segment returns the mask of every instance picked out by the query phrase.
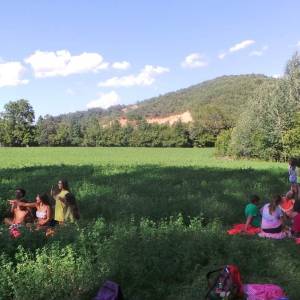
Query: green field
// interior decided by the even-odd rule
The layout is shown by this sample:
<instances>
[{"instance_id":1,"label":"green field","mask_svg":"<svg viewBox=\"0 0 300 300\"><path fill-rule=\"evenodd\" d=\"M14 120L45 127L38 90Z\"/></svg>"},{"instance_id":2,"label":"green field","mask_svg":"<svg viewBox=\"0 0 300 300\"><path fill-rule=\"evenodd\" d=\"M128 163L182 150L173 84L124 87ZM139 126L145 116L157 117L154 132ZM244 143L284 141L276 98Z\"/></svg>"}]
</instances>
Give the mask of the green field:
<instances>
[{"instance_id":1,"label":"green field","mask_svg":"<svg viewBox=\"0 0 300 300\"><path fill-rule=\"evenodd\" d=\"M21 239L15 240L9 238L5 229L1 227L0 242L0 299L91 299L106 278L121 283L126 299L202 299L206 290L205 273L223 264L234 263L240 267L244 282L270 282L278 284L285 288L291 299L300 300L300 249L293 240L277 241L262 240L257 237L231 237L226 235L226 229L232 224L243 220L243 209L250 194L256 192L265 202L273 193L285 193L288 188L286 164L254 161L236 161L214 158L212 149L88 148L0 148L0 217L4 216L7 209L7 199L12 198L15 186L24 187L28 192L28 199L34 199L35 194L47 191L60 178L68 179L79 203L82 218L78 226L67 226L59 230L55 236L47 239L40 233L24 233Z\"/></svg>"}]
</instances>

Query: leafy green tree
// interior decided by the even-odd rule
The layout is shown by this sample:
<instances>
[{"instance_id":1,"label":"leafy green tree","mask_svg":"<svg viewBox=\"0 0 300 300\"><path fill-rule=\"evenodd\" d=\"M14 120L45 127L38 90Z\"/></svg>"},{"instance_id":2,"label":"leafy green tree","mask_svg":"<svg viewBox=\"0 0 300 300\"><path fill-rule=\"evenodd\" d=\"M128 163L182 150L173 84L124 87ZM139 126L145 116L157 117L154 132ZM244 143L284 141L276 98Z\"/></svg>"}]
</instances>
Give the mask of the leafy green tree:
<instances>
[{"instance_id":1,"label":"leafy green tree","mask_svg":"<svg viewBox=\"0 0 300 300\"><path fill-rule=\"evenodd\" d=\"M72 144L71 129L70 123L62 121L63 122L58 123L58 125L55 138L55 145L60 146L69 146Z\"/></svg>"},{"instance_id":2,"label":"leafy green tree","mask_svg":"<svg viewBox=\"0 0 300 300\"><path fill-rule=\"evenodd\" d=\"M1 134L1 144L8 146L27 146L33 144L35 139L34 138L34 124L35 116L33 108L27 100L22 99L17 101L12 101L4 105L4 111L1 115L1 121L2 125Z\"/></svg>"},{"instance_id":3,"label":"leafy green tree","mask_svg":"<svg viewBox=\"0 0 300 300\"><path fill-rule=\"evenodd\" d=\"M293 100L299 104L300 98L300 56L298 52L295 52L295 53L292 57L287 63L285 71L285 77L289 86L289 95ZM299 106L298 109L300 108Z\"/></svg>"},{"instance_id":4,"label":"leafy green tree","mask_svg":"<svg viewBox=\"0 0 300 300\"><path fill-rule=\"evenodd\" d=\"M96 146L101 145L102 131L101 127L97 118L98 117L92 117L86 122L85 127L83 131L83 145L86 146Z\"/></svg>"},{"instance_id":5,"label":"leafy green tree","mask_svg":"<svg viewBox=\"0 0 300 300\"><path fill-rule=\"evenodd\" d=\"M58 123L56 122L55 118L49 115L44 116L46 117L39 117L39 118L36 125L36 141L38 145L45 146L55 146L56 144L56 139Z\"/></svg>"}]
</instances>

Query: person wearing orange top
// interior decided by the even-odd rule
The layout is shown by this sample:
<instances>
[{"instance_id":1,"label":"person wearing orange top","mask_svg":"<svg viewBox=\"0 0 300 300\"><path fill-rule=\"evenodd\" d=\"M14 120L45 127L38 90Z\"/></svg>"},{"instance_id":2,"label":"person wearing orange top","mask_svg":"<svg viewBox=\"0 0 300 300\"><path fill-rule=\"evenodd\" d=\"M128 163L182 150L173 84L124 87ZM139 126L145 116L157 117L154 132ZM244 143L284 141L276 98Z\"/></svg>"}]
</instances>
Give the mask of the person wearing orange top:
<instances>
[{"instance_id":1,"label":"person wearing orange top","mask_svg":"<svg viewBox=\"0 0 300 300\"><path fill-rule=\"evenodd\" d=\"M290 218L292 217L294 204L295 204L295 200L293 198L293 193L294 192L290 191L285 195L287 196L282 197L281 201L279 206L282 211Z\"/></svg>"}]
</instances>

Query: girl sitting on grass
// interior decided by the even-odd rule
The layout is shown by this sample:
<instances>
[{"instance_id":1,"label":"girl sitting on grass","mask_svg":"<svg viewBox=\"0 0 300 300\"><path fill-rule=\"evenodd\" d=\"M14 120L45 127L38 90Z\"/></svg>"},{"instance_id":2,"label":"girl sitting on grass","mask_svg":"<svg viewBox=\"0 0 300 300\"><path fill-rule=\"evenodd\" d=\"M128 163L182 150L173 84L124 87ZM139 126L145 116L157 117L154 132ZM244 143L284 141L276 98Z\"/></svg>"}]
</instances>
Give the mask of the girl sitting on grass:
<instances>
[{"instance_id":1,"label":"girl sitting on grass","mask_svg":"<svg viewBox=\"0 0 300 300\"><path fill-rule=\"evenodd\" d=\"M262 216L261 231L259 234L260 238L261 237L276 239L282 239L286 237L290 236L290 231L285 229L284 227L285 217L284 219L284 214L280 208L280 203L281 205L282 200L281 196L277 195L273 197L270 203L266 203L262 209Z\"/></svg>"}]
</instances>

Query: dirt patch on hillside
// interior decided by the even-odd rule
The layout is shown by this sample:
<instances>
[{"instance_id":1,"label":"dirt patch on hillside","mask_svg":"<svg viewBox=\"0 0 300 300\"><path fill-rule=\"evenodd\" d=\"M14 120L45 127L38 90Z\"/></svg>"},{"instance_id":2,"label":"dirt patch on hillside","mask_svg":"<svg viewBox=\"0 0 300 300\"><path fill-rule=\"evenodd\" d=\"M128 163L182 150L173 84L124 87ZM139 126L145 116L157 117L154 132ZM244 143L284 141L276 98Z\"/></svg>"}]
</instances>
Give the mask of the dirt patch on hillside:
<instances>
[{"instance_id":1,"label":"dirt patch on hillside","mask_svg":"<svg viewBox=\"0 0 300 300\"><path fill-rule=\"evenodd\" d=\"M177 122L180 121L183 123L186 123L193 122L193 119L190 112L188 111L185 112L181 114L179 114L171 115L167 117L160 117L148 118L145 120L149 123L165 124L167 123L171 125L172 125Z\"/></svg>"}]
</instances>

